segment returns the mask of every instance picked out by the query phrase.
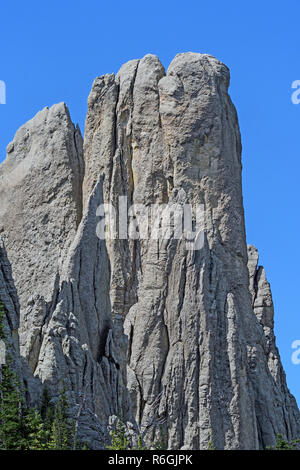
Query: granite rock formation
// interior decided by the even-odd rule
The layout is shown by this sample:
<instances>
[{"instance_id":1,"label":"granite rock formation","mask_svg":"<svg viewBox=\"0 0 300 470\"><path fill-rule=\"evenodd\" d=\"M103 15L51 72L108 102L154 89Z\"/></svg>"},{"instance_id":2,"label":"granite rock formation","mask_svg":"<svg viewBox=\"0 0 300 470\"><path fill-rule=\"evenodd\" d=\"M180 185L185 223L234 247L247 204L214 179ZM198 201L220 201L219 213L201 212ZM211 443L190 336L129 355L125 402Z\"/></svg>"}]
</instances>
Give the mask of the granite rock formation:
<instances>
[{"instance_id":1,"label":"granite rock formation","mask_svg":"<svg viewBox=\"0 0 300 470\"><path fill-rule=\"evenodd\" d=\"M177 55L166 72L157 57L152 55L126 63L118 73L96 78L89 97L83 148L79 129L74 127L64 103L44 110L19 130L0 169L0 230L6 244L21 307L21 354L28 361L33 375L56 397L62 378L67 386L81 437L93 448L103 448L108 438L108 427L116 415L122 415L132 433L141 432L148 445L163 436L169 449L206 449L212 440L216 449L259 449L274 444L277 432L290 439L300 436L300 417L296 402L289 392L274 336L272 294L263 268L259 267L257 250L246 245L241 180L241 141L236 111L228 94L229 72L226 66L209 55L187 53ZM126 236L98 238L99 208L100 204L111 204L119 213L124 195L128 206L134 205L133 219L139 219L138 208L164 204L181 210L186 203L204 208L196 237L201 241L196 250L189 249L186 240L177 238L173 224L167 227L168 237L134 239Z\"/></svg>"},{"instance_id":2,"label":"granite rock formation","mask_svg":"<svg viewBox=\"0 0 300 470\"><path fill-rule=\"evenodd\" d=\"M20 355L19 332L20 306L17 293L12 276L11 266L8 260L6 250L2 239L0 237L0 296L1 310L5 316L1 318L3 338L1 340L3 347L1 351L0 376L1 378L1 366L5 363L9 363L13 370L19 378L21 386L24 392L24 397L30 406L39 406L42 387L38 378L34 378L29 368L27 361Z\"/></svg>"},{"instance_id":3,"label":"granite rock formation","mask_svg":"<svg viewBox=\"0 0 300 470\"><path fill-rule=\"evenodd\" d=\"M75 236L77 228L82 216L82 182L84 171L84 164L82 150L82 139L79 128L75 128L70 119L68 110L63 102L50 108L45 108L26 124L19 129L13 141L7 146L7 157L0 169L0 232L5 242L7 253L13 269L13 275L17 289L21 308L20 339L21 352L27 359L33 372L37 364L42 334L41 331L49 312L47 306L53 297L55 280L59 266Z\"/></svg>"}]
</instances>

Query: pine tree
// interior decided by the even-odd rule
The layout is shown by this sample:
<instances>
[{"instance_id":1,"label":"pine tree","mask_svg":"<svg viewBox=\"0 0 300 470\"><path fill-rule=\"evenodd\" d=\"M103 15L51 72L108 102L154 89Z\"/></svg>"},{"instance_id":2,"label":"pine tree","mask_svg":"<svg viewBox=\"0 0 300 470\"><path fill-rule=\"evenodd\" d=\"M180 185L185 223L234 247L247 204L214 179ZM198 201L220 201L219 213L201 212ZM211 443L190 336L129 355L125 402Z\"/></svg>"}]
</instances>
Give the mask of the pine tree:
<instances>
[{"instance_id":1,"label":"pine tree","mask_svg":"<svg viewBox=\"0 0 300 470\"><path fill-rule=\"evenodd\" d=\"M296 439L291 441L291 442L286 441L283 437L282 434L277 434L276 445L274 449L275 450L299 450L300 440L300 439Z\"/></svg>"},{"instance_id":2,"label":"pine tree","mask_svg":"<svg viewBox=\"0 0 300 470\"><path fill-rule=\"evenodd\" d=\"M69 417L68 413L69 405L66 394L66 389L64 383L63 383L61 392L57 401L54 412L54 417L52 425L50 441L50 448L57 450L68 450L76 448L76 441L74 444L74 435L75 431L74 427L74 423Z\"/></svg>"},{"instance_id":3,"label":"pine tree","mask_svg":"<svg viewBox=\"0 0 300 470\"><path fill-rule=\"evenodd\" d=\"M8 450L27 449L28 447L27 438L28 430L25 409L19 381L14 373L11 369L9 359L8 363L2 367L1 371L0 392L0 449Z\"/></svg>"},{"instance_id":4,"label":"pine tree","mask_svg":"<svg viewBox=\"0 0 300 470\"><path fill-rule=\"evenodd\" d=\"M17 376L12 369L12 359L8 354L6 360L6 364L0 366L0 449L9 450L20 449L24 449L28 448L27 437L28 432L26 416L26 411L23 399L20 382ZM0 299L0 339L5 342L6 338L4 328L5 307L2 301Z\"/></svg>"},{"instance_id":5,"label":"pine tree","mask_svg":"<svg viewBox=\"0 0 300 470\"><path fill-rule=\"evenodd\" d=\"M28 440L28 448L31 450L46 450L50 448L50 429L48 429L39 412L36 410L28 410L26 418L28 433L27 442Z\"/></svg>"},{"instance_id":6,"label":"pine tree","mask_svg":"<svg viewBox=\"0 0 300 470\"><path fill-rule=\"evenodd\" d=\"M75 423L69 418L68 414L69 404L67 399L65 386L62 383L62 389L54 409L53 408L48 390L46 386L44 387L42 399L41 411L26 407L23 395L21 384L17 376L13 371L12 366L12 359L7 355L6 365L0 365L0 450L38 450L55 449L59 450L76 449L77 447L75 428ZM6 343L6 338L4 329L5 305L0 301L0 339Z\"/></svg>"},{"instance_id":7,"label":"pine tree","mask_svg":"<svg viewBox=\"0 0 300 470\"><path fill-rule=\"evenodd\" d=\"M128 450L129 448L130 442L126 435L126 427L124 423L121 418L119 418L116 423L115 428L110 432L111 440L111 445L107 446L108 451L109 450Z\"/></svg>"}]
</instances>

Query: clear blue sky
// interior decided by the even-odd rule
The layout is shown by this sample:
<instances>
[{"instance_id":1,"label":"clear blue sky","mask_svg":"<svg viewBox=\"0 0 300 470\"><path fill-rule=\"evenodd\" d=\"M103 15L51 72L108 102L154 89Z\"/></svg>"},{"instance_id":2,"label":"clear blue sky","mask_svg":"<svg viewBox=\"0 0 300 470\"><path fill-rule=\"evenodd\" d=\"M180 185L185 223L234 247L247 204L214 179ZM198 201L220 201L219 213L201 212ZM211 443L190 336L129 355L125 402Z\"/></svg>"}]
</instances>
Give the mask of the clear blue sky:
<instances>
[{"instance_id":1,"label":"clear blue sky","mask_svg":"<svg viewBox=\"0 0 300 470\"><path fill-rule=\"evenodd\" d=\"M1 21L0 38L1 42L0 79L5 81L7 86L7 105L0 105L0 161L4 158L6 147L17 129L43 107L62 101L68 103L73 121L78 122L83 131L87 97L94 77L106 73L116 72L125 61L152 53L157 54L166 67L178 52L191 51L212 54L227 64L231 71L230 93L238 111L243 141L243 180L248 242L257 245L271 284L276 308L276 334L290 389L300 402L300 367L291 363L291 343L300 338L300 311L299 176L300 105L293 105L291 101L291 85L294 80L300 80L300 0L274 1L201 1L153 0L149 2L135 1L55 0L43 2L29 0L25 2L13 1L1 2Z\"/></svg>"}]
</instances>

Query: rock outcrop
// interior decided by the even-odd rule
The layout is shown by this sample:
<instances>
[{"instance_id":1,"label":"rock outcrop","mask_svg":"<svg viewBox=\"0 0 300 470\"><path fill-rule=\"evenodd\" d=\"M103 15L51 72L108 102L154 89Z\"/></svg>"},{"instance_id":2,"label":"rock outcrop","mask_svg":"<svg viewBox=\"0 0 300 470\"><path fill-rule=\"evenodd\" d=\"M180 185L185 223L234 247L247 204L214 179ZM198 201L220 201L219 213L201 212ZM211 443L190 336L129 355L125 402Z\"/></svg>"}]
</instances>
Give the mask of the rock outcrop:
<instances>
[{"instance_id":1,"label":"rock outcrop","mask_svg":"<svg viewBox=\"0 0 300 470\"><path fill-rule=\"evenodd\" d=\"M107 75L96 79L90 96L84 144L86 164L84 191L86 199L99 174L104 174L104 201L118 207L117 196L126 194L130 204L185 203L204 205L203 227L205 242L199 251L186 251L184 241L177 241L172 233L168 240L116 241L109 244L108 252L112 268L111 287L112 310L125 317L125 331L129 338L128 383L135 417L141 429L149 429L149 442L157 437L157 431L151 423L162 423L170 448L205 448L211 438L217 448L258 448L274 443L276 431L282 431L289 438L299 431L299 414L286 389L284 376L274 385L274 372L266 357L267 339L259 319L263 314L255 299L253 308L250 293L241 186L241 145L237 116L228 94L229 72L225 66L209 55L189 54L176 55L166 74L157 57L149 55L140 61L133 61L123 66L116 77ZM267 399L269 405L260 409Z\"/></svg>"},{"instance_id":2,"label":"rock outcrop","mask_svg":"<svg viewBox=\"0 0 300 470\"><path fill-rule=\"evenodd\" d=\"M121 315L112 315L110 299L110 268L105 241L98 239L96 232L97 220L95 216L97 208L103 201L102 190L102 178L100 177L89 200L87 210L79 227L78 232L63 266L54 301L49 311L49 319L43 330L43 338L37 367L35 373L48 388L53 396L57 395L62 380L69 391L73 406L74 417L79 421L79 438L89 444L93 448L103 448L108 441L107 425L109 417L121 414L124 420L133 421L129 394L126 385L126 367L127 339L123 332L123 323Z\"/></svg>"},{"instance_id":3,"label":"rock outcrop","mask_svg":"<svg viewBox=\"0 0 300 470\"><path fill-rule=\"evenodd\" d=\"M2 320L3 324L3 335L8 340L2 359L5 364L7 354L6 347L10 349L10 355L13 361L13 363L19 375L21 370L19 344L19 337L18 333L19 323L19 303L17 294L12 277L11 268L6 252L3 241L0 238L0 301L4 315Z\"/></svg>"},{"instance_id":4,"label":"rock outcrop","mask_svg":"<svg viewBox=\"0 0 300 470\"><path fill-rule=\"evenodd\" d=\"M274 434L274 429L278 433L288 436L291 440L293 436L299 436L299 412L296 401L287 388L286 380L286 376L282 366L274 332L274 308L270 286L266 278L266 274L265 270L262 266L258 266L258 253L256 248L252 246L248 246L248 264L250 279L250 290L252 297L253 310L259 322L265 338L261 343L261 347L253 346L250 354L253 361L252 367L258 363L265 368L265 366L274 379L264 383L264 375L259 369L257 374L256 381L253 385L256 390L256 412L258 425L259 437L260 442L264 443L272 441ZM266 397L272 397L272 400L267 400ZM263 427L260 423L264 423Z\"/></svg>"},{"instance_id":5,"label":"rock outcrop","mask_svg":"<svg viewBox=\"0 0 300 470\"><path fill-rule=\"evenodd\" d=\"M188 53L177 55L166 72L157 57L152 55L125 64L116 75L97 77L89 97L83 151L79 130L75 129L63 104L44 110L18 132L13 143L9 145L7 160L0 167L0 227L6 242L21 305L21 349L35 375L56 396L63 378L69 391L81 438L94 448L103 448L108 438L108 426L113 416L122 414L133 434L139 429L148 444L163 438L170 449L206 449L212 440L216 449L259 449L274 444L277 432L290 439L300 436L300 416L295 400L289 393L274 337L272 296L263 268L258 268L258 251L246 245L241 180L241 143L237 114L228 94L229 72L226 66L209 55ZM186 204L202 209L200 219L193 218L194 246L188 239L190 232L179 238L173 222L162 222L156 227L162 236L153 236L153 226L142 212L160 206L165 211L169 206L182 215ZM124 226L118 221L112 232L99 237L102 204L111 204L118 215L123 207L132 211ZM134 222L141 221L139 238Z\"/></svg>"},{"instance_id":6,"label":"rock outcrop","mask_svg":"<svg viewBox=\"0 0 300 470\"><path fill-rule=\"evenodd\" d=\"M41 339L41 331L48 315L48 306L52 300L55 282L60 261L64 258L73 239L82 216L82 183L84 171L82 148L82 139L79 128L75 128L71 121L67 107L63 102L50 108L45 108L26 124L19 129L13 141L7 146L7 158L0 167L0 232L3 237L11 264L21 306L20 335L21 352L28 360L33 372L37 364Z\"/></svg>"},{"instance_id":7,"label":"rock outcrop","mask_svg":"<svg viewBox=\"0 0 300 470\"><path fill-rule=\"evenodd\" d=\"M41 391L41 385L39 380L33 376L25 359L21 357L20 353L19 338L19 321L20 313L19 302L17 293L12 276L11 266L8 260L5 247L3 241L0 237L0 296L1 318L3 313L5 315L0 319L3 336L1 339L0 376L1 374L1 365L9 363L13 370L20 379L20 384L24 392L24 396L30 406L38 406L40 401Z\"/></svg>"}]
</instances>

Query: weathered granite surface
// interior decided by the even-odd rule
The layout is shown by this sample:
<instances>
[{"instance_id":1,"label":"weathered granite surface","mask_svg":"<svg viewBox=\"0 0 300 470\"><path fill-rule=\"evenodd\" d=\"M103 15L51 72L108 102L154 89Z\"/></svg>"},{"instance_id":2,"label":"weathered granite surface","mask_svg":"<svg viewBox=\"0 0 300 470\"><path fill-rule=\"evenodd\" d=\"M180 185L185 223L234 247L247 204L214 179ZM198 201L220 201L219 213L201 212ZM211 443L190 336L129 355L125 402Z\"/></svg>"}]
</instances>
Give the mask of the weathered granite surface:
<instances>
[{"instance_id":1,"label":"weathered granite surface","mask_svg":"<svg viewBox=\"0 0 300 470\"><path fill-rule=\"evenodd\" d=\"M71 121L68 109L63 102L50 108L45 108L18 130L13 141L7 146L7 158L0 166L0 232L5 242L8 255L11 264L21 306L20 340L21 352L28 360L33 372L37 363L41 339L41 329L49 312L47 304L51 303L56 274L60 263L73 240L82 215L82 183L84 168L82 149L82 139L79 128L75 128Z\"/></svg>"},{"instance_id":2,"label":"weathered granite surface","mask_svg":"<svg viewBox=\"0 0 300 470\"><path fill-rule=\"evenodd\" d=\"M9 145L7 159L0 167L0 230L5 240L21 305L21 353L26 357L35 376L57 397L62 378L68 389L74 416L79 420L79 435L94 448L104 448L113 416L122 414L133 434L139 429L148 444L163 438L170 449L206 449L211 441L217 449L259 449L274 444L277 432L290 439L300 436L300 416L295 400L289 392L274 337L272 296L263 267L258 268L258 251L246 245L241 178L241 140L236 112L228 94L229 72L226 66L209 55L186 53L177 55L166 72L157 57L152 54L125 64L118 73L96 78L89 97L83 151L79 128L75 130L64 103L44 110L19 130L13 143ZM129 205L173 204L180 209L186 203L202 206L203 212L198 232L199 250L187 249L186 240L177 239L171 225L169 238L157 239L98 239L99 205L110 202L119 211L119 196L127 196Z\"/></svg>"},{"instance_id":3,"label":"weathered granite surface","mask_svg":"<svg viewBox=\"0 0 300 470\"><path fill-rule=\"evenodd\" d=\"M106 75L95 80L88 104L84 148L86 167L83 193L86 200L99 174L104 174L104 200L117 206L117 195L125 195L135 204L165 203L169 202L203 204L205 209L202 228L205 232L205 242L200 251L186 251L184 242L173 239L160 241L146 240L134 242L116 240L107 245L112 270L110 292L113 311L125 317L125 331L129 339L128 382L135 418L143 431L149 427L148 442L156 438L158 432L151 423L162 423L170 448L205 448L212 438L215 448L258 448L273 444L277 431L289 438L299 433L299 413L286 388L284 375L274 383L274 366L267 350L268 339L259 319L268 315L267 309L262 310L257 297L253 307L249 287L241 182L241 142L236 112L228 94L229 70L212 56L188 53L176 55L166 74L158 58L151 55L124 65L116 76Z\"/></svg>"},{"instance_id":4,"label":"weathered granite surface","mask_svg":"<svg viewBox=\"0 0 300 470\"><path fill-rule=\"evenodd\" d=\"M8 260L4 243L0 237L0 295L1 309L4 313L4 318L0 320L3 322L3 337L1 347L3 346L1 358L4 362L0 364L0 378L1 376L1 368L3 364L9 364L20 379L20 384L24 392L24 396L30 406L39 406L41 393L41 385L39 379L34 378L25 359L20 355L19 336L19 321L20 311L17 293L12 276L11 266Z\"/></svg>"}]
</instances>

